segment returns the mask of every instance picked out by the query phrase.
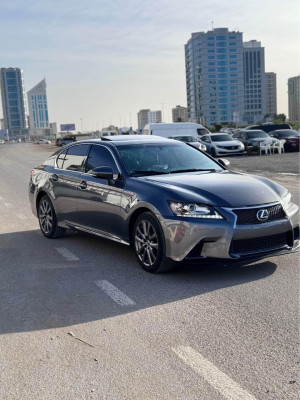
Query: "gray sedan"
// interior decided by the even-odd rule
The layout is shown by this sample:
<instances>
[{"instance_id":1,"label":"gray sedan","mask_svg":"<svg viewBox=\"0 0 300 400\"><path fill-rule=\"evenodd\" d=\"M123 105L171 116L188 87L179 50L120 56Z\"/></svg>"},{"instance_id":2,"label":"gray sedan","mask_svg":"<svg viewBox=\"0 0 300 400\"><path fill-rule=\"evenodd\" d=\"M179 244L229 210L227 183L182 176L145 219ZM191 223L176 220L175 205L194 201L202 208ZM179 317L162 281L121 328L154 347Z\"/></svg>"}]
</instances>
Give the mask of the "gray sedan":
<instances>
[{"instance_id":1,"label":"gray sedan","mask_svg":"<svg viewBox=\"0 0 300 400\"><path fill-rule=\"evenodd\" d=\"M292 203L290 192L282 186L266 178L228 171L226 160L221 159L217 161L199 150L180 142L167 139L139 138L135 139L110 141L92 140L79 141L66 146L55 153L42 164L32 170L29 183L29 197L33 213L38 219L41 231L46 238L58 238L64 235L67 229L83 231L127 245L131 245L139 263L146 271L154 273L165 271L174 265L174 261L189 259L201 260L210 258L229 261L239 261L293 251L299 244L298 206Z\"/></svg>"},{"instance_id":2,"label":"gray sedan","mask_svg":"<svg viewBox=\"0 0 300 400\"><path fill-rule=\"evenodd\" d=\"M205 135L201 136L201 142L206 145L208 153L215 157L223 155L240 154L244 154L245 150L244 144L238 140L234 139L231 135L222 133L218 133L214 134Z\"/></svg>"}]
</instances>

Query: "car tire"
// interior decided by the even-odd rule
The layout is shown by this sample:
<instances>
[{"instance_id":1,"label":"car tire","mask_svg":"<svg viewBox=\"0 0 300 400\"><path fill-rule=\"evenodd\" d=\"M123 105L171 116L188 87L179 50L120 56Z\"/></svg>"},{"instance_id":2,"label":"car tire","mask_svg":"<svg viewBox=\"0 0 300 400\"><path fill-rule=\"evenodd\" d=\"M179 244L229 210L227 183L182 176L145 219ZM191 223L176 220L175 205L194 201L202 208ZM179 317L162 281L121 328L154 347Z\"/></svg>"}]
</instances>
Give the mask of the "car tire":
<instances>
[{"instance_id":1,"label":"car tire","mask_svg":"<svg viewBox=\"0 0 300 400\"><path fill-rule=\"evenodd\" d=\"M58 225L57 217L53 206L51 201L47 195L44 195L39 202L38 207L38 217L40 228L42 232L45 237L54 239L55 238L59 238L65 235L66 229L59 226Z\"/></svg>"},{"instance_id":2,"label":"car tire","mask_svg":"<svg viewBox=\"0 0 300 400\"><path fill-rule=\"evenodd\" d=\"M216 151L213 147L211 150L211 156L213 157L217 157Z\"/></svg>"},{"instance_id":3,"label":"car tire","mask_svg":"<svg viewBox=\"0 0 300 400\"><path fill-rule=\"evenodd\" d=\"M174 262L165 256L166 249L165 238L160 224L156 217L150 212L145 212L140 214L135 222L132 234L132 245L139 264L148 272L153 273L158 273L165 272L174 268Z\"/></svg>"}]
</instances>

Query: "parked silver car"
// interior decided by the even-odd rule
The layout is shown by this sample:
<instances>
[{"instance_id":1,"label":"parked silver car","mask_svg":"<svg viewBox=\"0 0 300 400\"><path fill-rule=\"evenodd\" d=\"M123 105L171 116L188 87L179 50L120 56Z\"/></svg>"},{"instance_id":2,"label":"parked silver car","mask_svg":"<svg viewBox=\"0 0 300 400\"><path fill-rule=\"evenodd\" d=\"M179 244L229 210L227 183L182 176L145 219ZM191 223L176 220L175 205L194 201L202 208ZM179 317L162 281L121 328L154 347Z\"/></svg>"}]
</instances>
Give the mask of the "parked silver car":
<instances>
[{"instance_id":1,"label":"parked silver car","mask_svg":"<svg viewBox=\"0 0 300 400\"><path fill-rule=\"evenodd\" d=\"M201 137L201 141L207 148L207 152L215 157L222 155L239 154L243 154L245 151L245 147L243 143L238 140L234 139L231 135L224 133L217 133L215 134L204 135Z\"/></svg>"},{"instance_id":2,"label":"parked silver car","mask_svg":"<svg viewBox=\"0 0 300 400\"><path fill-rule=\"evenodd\" d=\"M205 145L199 140L194 136L191 136L182 135L178 136L170 136L169 139L172 139L180 141L185 143L189 143L192 146L200 150L205 151L207 150L206 145Z\"/></svg>"}]
</instances>

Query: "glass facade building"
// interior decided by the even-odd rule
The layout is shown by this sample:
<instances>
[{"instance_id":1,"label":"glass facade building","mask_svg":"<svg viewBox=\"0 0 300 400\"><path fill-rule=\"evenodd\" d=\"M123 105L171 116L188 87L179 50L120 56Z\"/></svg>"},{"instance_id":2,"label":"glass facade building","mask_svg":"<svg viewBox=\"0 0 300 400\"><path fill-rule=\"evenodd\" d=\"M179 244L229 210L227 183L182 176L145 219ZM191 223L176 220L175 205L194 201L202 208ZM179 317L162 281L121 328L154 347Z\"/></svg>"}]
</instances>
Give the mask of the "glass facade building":
<instances>
[{"instance_id":1,"label":"glass facade building","mask_svg":"<svg viewBox=\"0 0 300 400\"><path fill-rule=\"evenodd\" d=\"M266 107L265 78L265 64L264 49L259 41L254 40L243 43L244 49L244 84L245 106L245 112L244 119L249 124L254 124L258 122L262 122L264 119Z\"/></svg>"},{"instance_id":2,"label":"glass facade building","mask_svg":"<svg viewBox=\"0 0 300 400\"><path fill-rule=\"evenodd\" d=\"M265 96L261 92L262 86L264 91L264 77L258 77L264 70L264 58L263 47L254 51L260 55L252 57L252 46L244 47L242 32L230 31L226 28L219 28L206 32L192 33L191 37L185 46L186 78L187 98L189 121L209 125L230 123L241 124L249 124L255 110L257 116L258 105L250 104L249 110L245 108L246 94L257 101L260 95L260 109L263 109ZM253 90L258 91L258 80L260 80L260 90L259 95L254 96ZM247 68L247 75L245 75L245 64ZM249 80L246 86L245 79Z\"/></svg>"},{"instance_id":3,"label":"glass facade building","mask_svg":"<svg viewBox=\"0 0 300 400\"><path fill-rule=\"evenodd\" d=\"M1 68L0 73L1 96L5 129L9 130L10 135L20 135L25 132L28 127L27 116L26 118L27 108L23 75L23 71L19 68Z\"/></svg>"},{"instance_id":4,"label":"glass facade building","mask_svg":"<svg viewBox=\"0 0 300 400\"><path fill-rule=\"evenodd\" d=\"M49 128L48 106L47 101L46 87L46 83L45 78L35 86L30 90L29 90L27 94L28 98L29 116L30 126L31 130L36 129L43 128L41 129Z\"/></svg>"}]
</instances>

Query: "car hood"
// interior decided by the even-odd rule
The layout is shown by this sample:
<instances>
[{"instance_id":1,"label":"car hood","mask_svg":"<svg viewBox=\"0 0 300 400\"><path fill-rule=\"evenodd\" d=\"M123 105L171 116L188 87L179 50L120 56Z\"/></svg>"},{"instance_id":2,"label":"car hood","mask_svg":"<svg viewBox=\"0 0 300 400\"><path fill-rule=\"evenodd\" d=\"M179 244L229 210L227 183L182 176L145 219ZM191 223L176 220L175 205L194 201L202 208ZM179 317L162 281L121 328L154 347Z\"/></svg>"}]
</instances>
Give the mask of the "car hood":
<instances>
[{"instance_id":1,"label":"car hood","mask_svg":"<svg viewBox=\"0 0 300 400\"><path fill-rule=\"evenodd\" d=\"M142 179L151 183L162 186L172 191L168 195L174 197L169 200L200 202L212 205L227 207L234 207L251 206L264 204L278 202L285 193L286 189L276 183L265 178L261 177L226 171L221 172L189 173L182 173L159 176L143 177Z\"/></svg>"}]
</instances>

